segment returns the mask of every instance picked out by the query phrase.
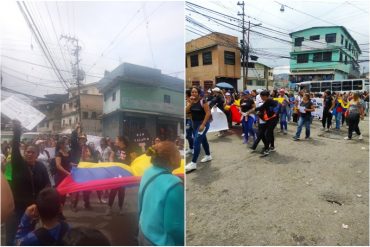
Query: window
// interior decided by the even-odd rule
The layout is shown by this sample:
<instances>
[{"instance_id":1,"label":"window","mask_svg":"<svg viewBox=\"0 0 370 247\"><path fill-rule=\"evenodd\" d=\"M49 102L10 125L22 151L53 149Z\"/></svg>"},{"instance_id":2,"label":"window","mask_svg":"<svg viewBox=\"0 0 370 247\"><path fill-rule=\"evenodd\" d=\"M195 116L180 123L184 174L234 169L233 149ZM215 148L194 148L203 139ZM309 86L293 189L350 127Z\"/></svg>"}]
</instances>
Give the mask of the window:
<instances>
[{"instance_id":1,"label":"window","mask_svg":"<svg viewBox=\"0 0 370 247\"><path fill-rule=\"evenodd\" d=\"M311 87L310 91L313 92L320 92L320 83L318 82L314 83L311 83Z\"/></svg>"},{"instance_id":2,"label":"window","mask_svg":"<svg viewBox=\"0 0 370 247\"><path fill-rule=\"evenodd\" d=\"M96 119L97 117L97 116L96 112L92 112L91 115L91 119Z\"/></svg>"},{"instance_id":3,"label":"window","mask_svg":"<svg viewBox=\"0 0 370 247\"><path fill-rule=\"evenodd\" d=\"M343 55L341 51L340 53L339 62L342 62L343 60Z\"/></svg>"},{"instance_id":4,"label":"window","mask_svg":"<svg viewBox=\"0 0 370 247\"><path fill-rule=\"evenodd\" d=\"M343 81L342 90L345 91L351 91L352 89L352 81Z\"/></svg>"},{"instance_id":5,"label":"window","mask_svg":"<svg viewBox=\"0 0 370 247\"><path fill-rule=\"evenodd\" d=\"M265 84L265 80L257 80L256 82L256 86L265 86L266 82Z\"/></svg>"},{"instance_id":6,"label":"window","mask_svg":"<svg viewBox=\"0 0 370 247\"><path fill-rule=\"evenodd\" d=\"M71 101L69 104L69 109L72 109L73 107L73 103Z\"/></svg>"},{"instance_id":7,"label":"window","mask_svg":"<svg viewBox=\"0 0 370 247\"><path fill-rule=\"evenodd\" d=\"M336 41L336 33L332 33L330 34L326 34L326 35L325 39L327 43L335 43Z\"/></svg>"},{"instance_id":8,"label":"window","mask_svg":"<svg viewBox=\"0 0 370 247\"><path fill-rule=\"evenodd\" d=\"M322 58L323 53L319 52L321 53L314 53L313 56L313 62L322 62L323 60L323 56Z\"/></svg>"},{"instance_id":9,"label":"window","mask_svg":"<svg viewBox=\"0 0 370 247\"><path fill-rule=\"evenodd\" d=\"M73 119L69 118L69 123L70 127L72 124L72 120Z\"/></svg>"},{"instance_id":10,"label":"window","mask_svg":"<svg viewBox=\"0 0 370 247\"><path fill-rule=\"evenodd\" d=\"M112 95L112 101L115 101L116 99L116 93L115 91Z\"/></svg>"},{"instance_id":11,"label":"window","mask_svg":"<svg viewBox=\"0 0 370 247\"><path fill-rule=\"evenodd\" d=\"M166 103L170 104L171 102L171 100L170 95L164 95L164 103Z\"/></svg>"},{"instance_id":12,"label":"window","mask_svg":"<svg viewBox=\"0 0 370 247\"><path fill-rule=\"evenodd\" d=\"M195 86L199 87L200 85L200 81L192 81L192 86Z\"/></svg>"},{"instance_id":13,"label":"window","mask_svg":"<svg viewBox=\"0 0 370 247\"><path fill-rule=\"evenodd\" d=\"M342 86L342 82L341 81L337 82L339 81L334 81L332 84L332 90L335 91L341 91Z\"/></svg>"},{"instance_id":14,"label":"window","mask_svg":"<svg viewBox=\"0 0 370 247\"><path fill-rule=\"evenodd\" d=\"M193 55L190 57L191 61L191 67L195 67L199 65L198 60L198 54L194 55Z\"/></svg>"},{"instance_id":15,"label":"window","mask_svg":"<svg viewBox=\"0 0 370 247\"><path fill-rule=\"evenodd\" d=\"M76 123L78 123L78 117L76 117L75 120Z\"/></svg>"},{"instance_id":16,"label":"window","mask_svg":"<svg viewBox=\"0 0 370 247\"><path fill-rule=\"evenodd\" d=\"M308 54L298 54L297 57L297 63L307 63L308 61Z\"/></svg>"},{"instance_id":17,"label":"window","mask_svg":"<svg viewBox=\"0 0 370 247\"><path fill-rule=\"evenodd\" d=\"M202 55L203 61L203 65L211 65L212 63L212 52L203 52Z\"/></svg>"},{"instance_id":18,"label":"window","mask_svg":"<svg viewBox=\"0 0 370 247\"><path fill-rule=\"evenodd\" d=\"M353 90L363 90L363 85L362 80L354 80L353 83Z\"/></svg>"},{"instance_id":19,"label":"window","mask_svg":"<svg viewBox=\"0 0 370 247\"><path fill-rule=\"evenodd\" d=\"M321 85L321 91L324 92L326 90L330 90L331 92L331 82L322 82Z\"/></svg>"},{"instance_id":20,"label":"window","mask_svg":"<svg viewBox=\"0 0 370 247\"><path fill-rule=\"evenodd\" d=\"M345 47L347 50L348 44L348 40L345 40Z\"/></svg>"},{"instance_id":21,"label":"window","mask_svg":"<svg viewBox=\"0 0 370 247\"><path fill-rule=\"evenodd\" d=\"M344 36L342 34L341 36L341 44L343 45L344 40Z\"/></svg>"},{"instance_id":22,"label":"window","mask_svg":"<svg viewBox=\"0 0 370 247\"><path fill-rule=\"evenodd\" d=\"M63 110L66 110L66 104L63 104Z\"/></svg>"},{"instance_id":23,"label":"window","mask_svg":"<svg viewBox=\"0 0 370 247\"><path fill-rule=\"evenodd\" d=\"M332 61L332 52L323 52L323 61L328 62Z\"/></svg>"},{"instance_id":24,"label":"window","mask_svg":"<svg viewBox=\"0 0 370 247\"><path fill-rule=\"evenodd\" d=\"M351 45L350 43L348 47L349 51L351 51Z\"/></svg>"},{"instance_id":25,"label":"window","mask_svg":"<svg viewBox=\"0 0 370 247\"><path fill-rule=\"evenodd\" d=\"M62 122L62 126L65 126L65 120L63 118Z\"/></svg>"},{"instance_id":26,"label":"window","mask_svg":"<svg viewBox=\"0 0 370 247\"><path fill-rule=\"evenodd\" d=\"M348 62L348 58L346 54L345 56L345 64L349 63Z\"/></svg>"},{"instance_id":27,"label":"window","mask_svg":"<svg viewBox=\"0 0 370 247\"><path fill-rule=\"evenodd\" d=\"M248 68L255 68L255 63L248 63Z\"/></svg>"},{"instance_id":28,"label":"window","mask_svg":"<svg viewBox=\"0 0 370 247\"><path fill-rule=\"evenodd\" d=\"M252 84L253 86L253 81L249 80L248 80L246 84L251 86Z\"/></svg>"},{"instance_id":29,"label":"window","mask_svg":"<svg viewBox=\"0 0 370 247\"><path fill-rule=\"evenodd\" d=\"M88 119L88 112L83 112L83 117L82 115L83 119Z\"/></svg>"},{"instance_id":30,"label":"window","mask_svg":"<svg viewBox=\"0 0 370 247\"><path fill-rule=\"evenodd\" d=\"M88 90L83 90L82 93L84 94L88 94Z\"/></svg>"},{"instance_id":31,"label":"window","mask_svg":"<svg viewBox=\"0 0 370 247\"><path fill-rule=\"evenodd\" d=\"M315 40L319 40L320 39L320 35L312 35L314 36L310 36L310 40L312 41Z\"/></svg>"},{"instance_id":32,"label":"window","mask_svg":"<svg viewBox=\"0 0 370 247\"><path fill-rule=\"evenodd\" d=\"M235 52L225 51L224 52L224 63L230 65L235 65Z\"/></svg>"},{"instance_id":33,"label":"window","mask_svg":"<svg viewBox=\"0 0 370 247\"><path fill-rule=\"evenodd\" d=\"M302 46L302 43L304 39L303 37L297 37L299 38L295 38L295 41L294 44L297 48L298 47Z\"/></svg>"},{"instance_id":34,"label":"window","mask_svg":"<svg viewBox=\"0 0 370 247\"><path fill-rule=\"evenodd\" d=\"M209 80L205 80L207 81L204 81L204 91L206 91L211 88L213 87L213 81Z\"/></svg>"}]
</instances>

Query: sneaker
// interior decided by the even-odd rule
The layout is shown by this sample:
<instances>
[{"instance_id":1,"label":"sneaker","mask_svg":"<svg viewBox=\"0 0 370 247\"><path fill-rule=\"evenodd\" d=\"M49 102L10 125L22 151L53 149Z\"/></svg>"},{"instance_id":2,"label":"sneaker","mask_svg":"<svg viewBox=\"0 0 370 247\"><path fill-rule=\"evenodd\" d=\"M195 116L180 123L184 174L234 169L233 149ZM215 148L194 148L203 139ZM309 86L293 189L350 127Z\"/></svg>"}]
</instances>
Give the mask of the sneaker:
<instances>
[{"instance_id":1,"label":"sneaker","mask_svg":"<svg viewBox=\"0 0 370 247\"><path fill-rule=\"evenodd\" d=\"M306 140L310 140L312 138L310 137L305 137Z\"/></svg>"},{"instance_id":2,"label":"sneaker","mask_svg":"<svg viewBox=\"0 0 370 247\"><path fill-rule=\"evenodd\" d=\"M363 140L363 137L361 133L358 138L359 140Z\"/></svg>"},{"instance_id":3,"label":"sneaker","mask_svg":"<svg viewBox=\"0 0 370 247\"><path fill-rule=\"evenodd\" d=\"M279 133L283 133L284 131L285 130L281 129L277 132Z\"/></svg>"},{"instance_id":4,"label":"sneaker","mask_svg":"<svg viewBox=\"0 0 370 247\"><path fill-rule=\"evenodd\" d=\"M255 153L257 151L255 149L249 148L250 152L249 150L249 153Z\"/></svg>"},{"instance_id":5,"label":"sneaker","mask_svg":"<svg viewBox=\"0 0 370 247\"><path fill-rule=\"evenodd\" d=\"M202 158L200 162L203 163L207 162L212 160L212 159L211 155L206 155L203 159Z\"/></svg>"},{"instance_id":6,"label":"sneaker","mask_svg":"<svg viewBox=\"0 0 370 247\"><path fill-rule=\"evenodd\" d=\"M193 154L194 150L193 152L193 149L187 149L185 153L187 155Z\"/></svg>"},{"instance_id":7,"label":"sneaker","mask_svg":"<svg viewBox=\"0 0 370 247\"><path fill-rule=\"evenodd\" d=\"M244 133L240 136L244 137L246 135Z\"/></svg>"},{"instance_id":8,"label":"sneaker","mask_svg":"<svg viewBox=\"0 0 370 247\"><path fill-rule=\"evenodd\" d=\"M294 141L299 141L301 139L295 136L293 138Z\"/></svg>"},{"instance_id":9,"label":"sneaker","mask_svg":"<svg viewBox=\"0 0 370 247\"><path fill-rule=\"evenodd\" d=\"M191 162L185 166L185 171L188 172L192 171L197 169L197 164L193 162Z\"/></svg>"},{"instance_id":10,"label":"sneaker","mask_svg":"<svg viewBox=\"0 0 370 247\"><path fill-rule=\"evenodd\" d=\"M275 152L276 151L275 147L270 147L269 150L269 152Z\"/></svg>"},{"instance_id":11,"label":"sneaker","mask_svg":"<svg viewBox=\"0 0 370 247\"><path fill-rule=\"evenodd\" d=\"M119 215L124 215L124 212L122 208L120 208L119 213Z\"/></svg>"},{"instance_id":12,"label":"sneaker","mask_svg":"<svg viewBox=\"0 0 370 247\"><path fill-rule=\"evenodd\" d=\"M112 214L112 210L111 207L108 207L105 212L104 215L108 216Z\"/></svg>"},{"instance_id":13,"label":"sneaker","mask_svg":"<svg viewBox=\"0 0 370 247\"><path fill-rule=\"evenodd\" d=\"M105 204L108 202L106 199L101 199L100 203Z\"/></svg>"},{"instance_id":14,"label":"sneaker","mask_svg":"<svg viewBox=\"0 0 370 247\"><path fill-rule=\"evenodd\" d=\"M285 135L289 134L288 133L287 130L284 130L283 133Z\"/></svg>"},{"instance_id":15,"label":"sneaker","mask_svg":"<svg viewBox=\"0 0 370 247\"><path fill-rule=\"evenodd\" d=\"M269 150L267 149L268 150L264 150L261 155L261 157L265 157L265 156L269 155Z\"/></svg>"},{"instance_id":16,"label":"sneaker","mask_svg":"<svg viewBox=\"0 0 370 247\"><path fill-rule=\"evenodd\" d=\"M344 140L350 140L352 139L348 137L344 137Z\"/></svg>"}]
</instances>

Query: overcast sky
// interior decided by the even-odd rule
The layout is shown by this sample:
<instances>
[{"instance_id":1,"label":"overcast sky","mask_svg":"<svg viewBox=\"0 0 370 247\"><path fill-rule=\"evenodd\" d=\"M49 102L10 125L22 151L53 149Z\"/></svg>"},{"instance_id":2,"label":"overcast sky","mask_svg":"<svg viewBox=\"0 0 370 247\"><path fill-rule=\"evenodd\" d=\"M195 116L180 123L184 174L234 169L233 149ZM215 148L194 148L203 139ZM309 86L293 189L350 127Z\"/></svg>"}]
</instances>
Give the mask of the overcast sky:
<instances>
[{"instance_id":1,"label":"overcast sky","mask_svg":"<svg viewBox=\"0 0 370 247\"><path fill-rule=\"evenodd\" d=\"M161 69L163 73L184 79L184 2L159 2L155 1L145 2L105 2L74 1L64 2L60 1L34 2L26 1L26 5L43 37L65 79L73 82L70 63L75 59L70 53L72 46L67 44L66 40L59 40L62 34L78 37L81 47L81 66L90 76L86 76L86 83L97 82L103 75L105 70L114 70L122 61ZM45 67L51 67L42 52L15 1L0 1L1 62L3 81L3 86L33 95L39 96L52 93L62 93L64 90L53 70Z\"/></svg>"},{"instance_id":2,"label":"overcast sky","mask_svg":"<svg viewBox=\"0 0 370 247\"><path fill-rule=\"evenodd\" d=\"M262 27L267 27L284 33L286 34L277 33L265 30L259 27L255 27L250 29L286 40L291 40L288 34L295 31L315 26L328 26L335 25L344 26L358 43L363 51L363 53L360 59L369 59L369 17L370 5L368 0L358 1L328 0L314 0L308 1L302 0L280 0L276 1L272 0L249 0L245 2L245 14L251 17L245 20L255 24L262 24ZM291 49L290 44L265 38L251 32L250 40L251 48L258 52L288 56ZM237 18L238 10L241 14L241 6L238 6L236 1L229 0L205 2L191 0L191 2L223 13ZM186 11L186 15L200 22L215 31L222 32L232 35L237 36L241 39L241 33L224 27L207 18L193 12ZM273 73L284 73L289 72L289 59L284 59L274 58L258 55L260 58L257 60L271 67L279 67ZM186 30L186 41L200 37L198 35ZM188 22L185 22L186 28L194 31L194 27L199 31L208 32ZM368 71L368 62L360 64L362 73L362 67L365 66L365 71ZM280 12L281 4L288 5L284 7L284 12ZM226 20L237 25L239 23Z\"/></svg>"}]
</instances>

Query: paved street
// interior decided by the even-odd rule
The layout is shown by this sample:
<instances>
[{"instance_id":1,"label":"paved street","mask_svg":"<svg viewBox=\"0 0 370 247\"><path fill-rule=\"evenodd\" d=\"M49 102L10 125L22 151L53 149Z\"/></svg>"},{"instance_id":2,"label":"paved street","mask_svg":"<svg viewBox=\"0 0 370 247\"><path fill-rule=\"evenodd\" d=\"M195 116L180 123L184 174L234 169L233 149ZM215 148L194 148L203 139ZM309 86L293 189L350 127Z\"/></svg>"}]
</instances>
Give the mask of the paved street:
<instances>
[{"instance_id":1,"label":"paved street","mask_svg":"<svg viewBox=\"0 0 370 247\"><path fill-rule=\"evenodd\" d=\"M347 130L345 127L340 133L324 133L319 130L322 125L315 119L312 128L312 140L291 141L297 127L293 124L288 124L288 135L276 134L275 144L277 151L262 159L259 154L250 154L241 140L241 127L237 126L225 137L216 137L213 132L208 134L213 161L206 164L198 163L198 170L187 175L186 185L187 219L187 245L357 245L369 245L369 230L369 144L368 119L359 125L365 140L359 141L355 133L352 141L343 140ZM262 141L257 149L262 148ZM303 131L301 138L305 136Z\"/></svg>"}]
</instances>

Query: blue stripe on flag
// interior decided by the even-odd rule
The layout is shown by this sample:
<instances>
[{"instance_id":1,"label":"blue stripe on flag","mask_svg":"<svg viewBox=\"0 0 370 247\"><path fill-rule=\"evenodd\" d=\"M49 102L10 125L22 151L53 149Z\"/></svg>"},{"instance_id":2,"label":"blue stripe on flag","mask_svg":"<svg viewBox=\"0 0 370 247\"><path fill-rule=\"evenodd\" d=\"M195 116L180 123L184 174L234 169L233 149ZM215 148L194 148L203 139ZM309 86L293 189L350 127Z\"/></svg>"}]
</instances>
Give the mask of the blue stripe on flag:
<instances>
[{"instance_id":1,"label":"blue stripe on flag","mask_svg":"<svg viewBox=\"0 0 370 247\"><path fill-rule=\"evenodd\" d=\"M72 170L72 177L75 182L80 183L96 180L107 179L112 179L120 177L124 177L133 176L130 172L118 166L113 166L112 167L108 167L86 168L77 168L73 167Z\"/></svg>"}]
</instances>

